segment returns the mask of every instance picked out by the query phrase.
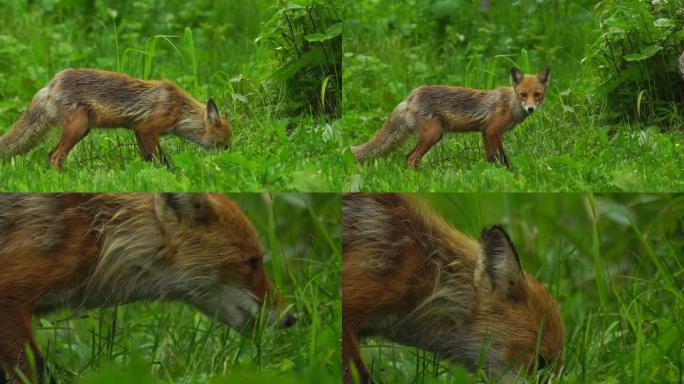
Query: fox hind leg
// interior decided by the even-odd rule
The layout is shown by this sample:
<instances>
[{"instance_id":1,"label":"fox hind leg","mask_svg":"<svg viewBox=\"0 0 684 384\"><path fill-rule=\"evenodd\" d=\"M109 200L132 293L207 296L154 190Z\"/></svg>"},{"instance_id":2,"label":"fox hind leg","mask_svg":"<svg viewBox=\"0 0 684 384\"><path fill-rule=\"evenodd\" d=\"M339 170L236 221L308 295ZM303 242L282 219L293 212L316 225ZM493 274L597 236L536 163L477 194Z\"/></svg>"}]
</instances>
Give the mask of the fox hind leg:
<instances>
[{"instance_id":1,"label":"fox hind leg","mask_svg":"<svg viewBox=\"0 0 684 384\"><path fill-rule=\"evenodd\" d=\"M86 136L90 128L88 112L86 108L81 105L72 110L65 107L60 107L60 112L63 118L63 130L61 138L59 142L49 153L49 161L58 171L61 170L62 164L71 150L82 138Z\"/></svg>"},{"instance_id":2,"label":"fox hind leg","mask_svg":"<svg viewBox=\"0 0 684 384\"><path fill-rule=\"evenodd\" d=\"M438 142L441 140L443 133L441 121L437 118L432 118L430 121L419 122L420 131L419 134L419 138L415 147L406 157L407 164L413 169L415 170L423 156Z\"/></svg>"}]
</instances>

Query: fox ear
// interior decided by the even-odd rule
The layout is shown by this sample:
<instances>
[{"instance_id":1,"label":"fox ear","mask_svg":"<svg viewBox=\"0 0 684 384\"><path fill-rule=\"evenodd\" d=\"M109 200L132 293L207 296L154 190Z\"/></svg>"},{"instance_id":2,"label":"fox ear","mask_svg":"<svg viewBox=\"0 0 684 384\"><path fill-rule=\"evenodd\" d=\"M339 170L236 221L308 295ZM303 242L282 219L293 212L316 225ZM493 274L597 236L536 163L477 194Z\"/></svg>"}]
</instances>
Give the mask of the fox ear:
<instances>
[{"instance_id":1,"label":"fox ear","mask_svg":"<svg viewBox=\"0 0 684 384\"><path fill-rule=\"evenodd\" d=\"M517 252L506 231L500 226L496 225L490 229L486 229L481 232L480 241L483 253L483 278L489 280L494 290L502 293L506 296L512 299L520 298L523 294L524 290L524 275Z\"/></svg>"},{"instance_id":2,"label":"fox ear","mask_svg":"<svg viewBox=\"0 0 684 384\"><path fill-rule=\"evenodd\" d=\"M220 120L220 114L218 109L213 99L209 98L207 104L206 109L206 113L207 119L210 123L214 124L218 124Z\"/></svg>"},{"instance_id":3,"label":"fox ear","mask_svg":"<svg viewBox=\"0 0 684 384\"><path fill-rule=\"evenodd\" d=\"M212 204L208 195L204 193L158 193L155 197L155 209L157 217L162 223L176 223L205 224L214 219L216 215L213 209Z\"/></svg>"},{"instance_id":4,"label":"fox ear","mask_svg":"<svg viewBox=\"0 0 684 384\"><path fill-rule=\"evenodd\" d=\"M550 69L549 67L545 67L537 76L537 77L542 84L546 85L548 82L550 78Z\"/></svg>"},{"instance_id":5,"label":"fox ear","mask_svg":"<svg viewBox=\"0 0 684 384\"><path fill-rule=\"evenodd\" d=\"M523 81L524 77L525 76L523 72L517 68L516 69L515 67L511 69L510 78L511 76L511 83L514 87L515 86L519 84Z\"/></svg>"}]
</instances>

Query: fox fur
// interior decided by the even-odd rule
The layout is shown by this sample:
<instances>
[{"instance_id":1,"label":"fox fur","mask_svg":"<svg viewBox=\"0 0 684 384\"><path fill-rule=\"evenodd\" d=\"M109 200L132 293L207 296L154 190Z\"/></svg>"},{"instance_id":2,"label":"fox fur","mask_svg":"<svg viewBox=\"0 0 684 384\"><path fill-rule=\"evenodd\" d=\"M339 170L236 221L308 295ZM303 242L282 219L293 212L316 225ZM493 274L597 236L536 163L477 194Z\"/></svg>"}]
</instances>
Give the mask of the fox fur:
<instances>
[{"instance_id":1,"label":"fox fur","mask_svg":"<svg viewBox=\"0 0 684 384\"><path fill-rule=\"evenodd\" d=\"M255 229L233 201L221 194L169 194L127 193L123 194L0 194L0 383L4 373L9 383L19 383L18 372L37 381L44 372L44 364L31 331L31 318L60 308L91 309L139 301L176 300L185 302L248 336L267 296L275 303L267 320L274 323L278 318L279 300L264 272L262 261L263 254ZM38 376L34 376L29 366L26 348L36 357ZM291 314L281 318L280 326L289 326L295 320Z\"/></svg>"},{"instance_id":2,"label":"fox fur","mask_svg":"<svg viewBox=\"0 0 684 384\"><path fill-rule=\"evenodd\" d=\"M360 355L359 338L372 336L430 351L475 370L484 352L483 369L492 377L508 382L512 381L520 369L559 368L562 363L564 327L555 300L537 280L523 271L510 238L500 225L483 231L478 242L457 231L411 196L392 194L345 194L343 198L342 250L343 254L342 296L343 308L343 380L345 384L353 384L355 370L362 384L371 383L371 376Z\"/></svg>"},{"instance_id":3,"label":"fox fur","mask_svg":"<svg viewBox=\"0 0 684 384\"><path fill-rule=\"evenodd\" d=\"M481 132L487 160L491 162L498 160L509 168L510 163L503 149L502 138L504 133L523 121L541 105L550 76L550 68L545 68L537 75L524 75L518 68L512 68L511 73L511 87L504 87L488 91L442 85L422 86L416 89L394 109L389 118L368 142L351 148L355 157L359 162L385 155L396 149L412 132L419 136L416 146L406 157L407 165L416 170L421 159L442 137L444 133L476 131Z\"/></svg>"},{"instance_id":4,"label":"fox fur","mask_svg":"<svg viewBox=\"0 0 684 384\"><path fill-rule=\"evenodd\" d=\"M49 154L49 161L58 171L71 149L94 128L126 127L134 130L139 151L142 157L149 161L156 157L166 162L159 141L162 134L173 134L208 148L225 148L229 144L232 132L229 119L221 116L213 100L209 99L206 105L200 103L170 81L152 81L140 80L124 74L91 69L68 69L59 73L43 88L36 93L28 108L6 134L0 138L0 158L25 153L37 145L49 130L57 124L63 127L61 139Z\"/></svg>"}]
</instances>

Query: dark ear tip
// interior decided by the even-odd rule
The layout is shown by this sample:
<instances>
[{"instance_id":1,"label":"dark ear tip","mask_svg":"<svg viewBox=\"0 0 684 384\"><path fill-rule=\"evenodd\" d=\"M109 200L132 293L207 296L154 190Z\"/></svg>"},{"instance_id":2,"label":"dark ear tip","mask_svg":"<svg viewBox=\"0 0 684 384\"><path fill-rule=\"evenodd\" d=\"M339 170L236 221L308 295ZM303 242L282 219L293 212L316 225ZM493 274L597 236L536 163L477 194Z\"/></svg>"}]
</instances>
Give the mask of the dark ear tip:
<instances>
[{"instance_id":1,"label":"dark ear tip","mask_svg":"<svg viewBox=\"0 0 684 384\"><path fill-rule=\"evenodd\" d=\"M486 228L482 230L480 236L480 240L485 240L491 236L494 232L506 233L502 226L498 224L496 224L489 228Z\"/></svg>"},{"instance_id":2,"label":"dark ear tip","mask_svg":"<svg viewBox=\"0 0 684 384\"><path fill-rule=\"evenodd\" d=\"M487 240L491 235L497 233L502 235L508 239L508 235L506 231L501 224L496 224L491 227L487 229L487 228L483 230L482 231L480 235L480 240L483 241Z\"/></svg>"}]
</instances>

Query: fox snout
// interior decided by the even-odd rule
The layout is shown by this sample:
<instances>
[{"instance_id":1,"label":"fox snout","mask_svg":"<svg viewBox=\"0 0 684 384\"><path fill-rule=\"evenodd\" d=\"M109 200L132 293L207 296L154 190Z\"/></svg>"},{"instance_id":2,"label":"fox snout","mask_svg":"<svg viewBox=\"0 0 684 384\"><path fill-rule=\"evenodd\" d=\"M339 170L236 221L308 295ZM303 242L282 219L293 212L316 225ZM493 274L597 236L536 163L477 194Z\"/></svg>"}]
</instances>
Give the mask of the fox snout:
<instances>
[{"instance_id":1,"label":"fox snout","mask_svg":"<svg viewBox=\"0 0 684 384\"><path fill-rule=\"evenodd\" d=\"M538 109L538 105L535 104L531 105L526 105L525 102L522 102L523 109L529 114L530 114L534 112Z\"/></svg>"},{"instance_id":2,"label":"fox snout","mask_svg":"<svg viewBox=\"0 0 684 384\"><path fill-rule=\"evenodd\" d=\"M278 320L279 314L277 311L273 311L269 319L269 325L276 325L276 321L279 329L284 329L288 328L292 326L296 323L297 319L297 315L293 313L287 313Z\"/></svg>"}]
</instances>

